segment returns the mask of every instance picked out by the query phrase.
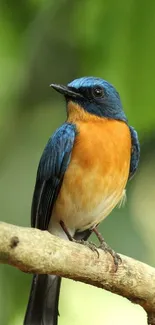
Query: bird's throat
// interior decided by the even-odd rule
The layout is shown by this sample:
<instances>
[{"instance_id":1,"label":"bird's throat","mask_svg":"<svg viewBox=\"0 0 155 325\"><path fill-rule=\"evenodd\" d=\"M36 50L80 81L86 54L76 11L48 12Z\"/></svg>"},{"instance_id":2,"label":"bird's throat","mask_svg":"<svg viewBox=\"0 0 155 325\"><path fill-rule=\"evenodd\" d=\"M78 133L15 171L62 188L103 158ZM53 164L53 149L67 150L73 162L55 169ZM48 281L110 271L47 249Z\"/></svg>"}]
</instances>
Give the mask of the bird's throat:
<instances>
[{"instance_id":1,"label":"bird's throat","mask_svg":"<svg viewBox=\"0 0 155 325\"><path fill-rule=\"evenodd\" d=\"M102 119L104 119L100 117L92 114L91 114L84 109L77 103L70 100L67 104L67 122L75 123L77 121L98 121Z\"/></svg>"}]
</instances>

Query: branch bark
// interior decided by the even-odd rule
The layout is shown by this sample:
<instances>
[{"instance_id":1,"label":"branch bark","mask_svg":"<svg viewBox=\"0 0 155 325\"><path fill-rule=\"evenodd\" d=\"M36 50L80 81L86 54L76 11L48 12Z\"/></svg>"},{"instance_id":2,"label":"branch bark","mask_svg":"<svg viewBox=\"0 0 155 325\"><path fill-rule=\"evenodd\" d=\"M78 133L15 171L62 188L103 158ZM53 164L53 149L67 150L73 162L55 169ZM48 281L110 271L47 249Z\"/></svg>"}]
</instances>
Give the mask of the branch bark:
<instances>
[{"instance_id":1,"label":"branch bark","mask_svg":"<svg viewBox=\"0 0 155 325\"><path fill-rule=\"evenodd\" d=\"M0 223L0 263L5 263L16 267L22 271L30 273L51 274L56 274L60 276L83 282L107 290L125 297L134 303L141 305L147 313L148 317L148 324L155 325L155 269L150 266L126 256L120 255L122 259L122 263L120 264L116 273L114 271L113 259L109 253L99 250L99 255L88 248L82 245L64 240L54 236L45 231L41 231L37 229L20 227L4 223Z\"/></svg>"}]
</instances>

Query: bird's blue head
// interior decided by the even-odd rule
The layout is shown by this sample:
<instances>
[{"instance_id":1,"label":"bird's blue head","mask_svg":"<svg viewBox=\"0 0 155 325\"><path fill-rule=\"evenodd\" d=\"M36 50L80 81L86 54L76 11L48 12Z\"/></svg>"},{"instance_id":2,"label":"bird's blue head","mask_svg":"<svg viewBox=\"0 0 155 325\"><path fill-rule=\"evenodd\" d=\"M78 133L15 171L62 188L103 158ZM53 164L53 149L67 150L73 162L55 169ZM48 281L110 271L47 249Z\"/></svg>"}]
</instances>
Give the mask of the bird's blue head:
<instances>
[{"instance_id":1,"label":"bird's blue head","mask_svg":"<svg viewBox=\"0 0 155 325\"><path fill-rule=\"evenodd\" d=\"M54 89L63 94L68 102L71 101L77 104L85 110L91 114L101 117L112 119L121 120L127 122L127 119L122 106L119 94L116 90L111 84L104 80L99 78L91 77L84 77L82 78L76 79L68 84L67 86L52 84L51 85Z\"/></svg>"}]
</instances>

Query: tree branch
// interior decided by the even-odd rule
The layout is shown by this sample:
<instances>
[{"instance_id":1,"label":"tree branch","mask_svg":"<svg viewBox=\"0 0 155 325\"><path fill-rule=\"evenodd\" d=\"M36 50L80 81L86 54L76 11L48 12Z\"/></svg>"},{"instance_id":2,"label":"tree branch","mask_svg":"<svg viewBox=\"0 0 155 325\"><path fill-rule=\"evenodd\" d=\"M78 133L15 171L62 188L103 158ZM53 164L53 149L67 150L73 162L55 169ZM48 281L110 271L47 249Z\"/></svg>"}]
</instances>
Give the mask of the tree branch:
<instances>
[{"instance_id":1,"label":"tree branch","mask_svg":"<svg viewBox=\"0 0 155 325\"><path fill-rule=\"evenodd\" d=\"M99 250L99 255L88 248L82 245L64 240L54 236L45 231L41 231L37 229L20 227L4 223L0 223L0 263L4 263L12 265L25 272L51 274L55 274L102 288L125 297L131 301L142 306L148 314L148 324L155 325L155 269L141 262L125 256L121 255L122 263L120 264L116 273L114 271L113 259L109 253Z\"/></svg>"}]
</instances>

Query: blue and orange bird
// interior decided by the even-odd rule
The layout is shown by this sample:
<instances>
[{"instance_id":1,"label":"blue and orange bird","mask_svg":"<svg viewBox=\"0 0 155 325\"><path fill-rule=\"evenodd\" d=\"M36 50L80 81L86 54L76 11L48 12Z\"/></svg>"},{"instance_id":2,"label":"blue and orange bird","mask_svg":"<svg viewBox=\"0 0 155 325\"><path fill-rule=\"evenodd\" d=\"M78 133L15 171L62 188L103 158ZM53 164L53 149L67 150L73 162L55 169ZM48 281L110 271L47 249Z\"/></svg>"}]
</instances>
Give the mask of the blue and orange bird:
<instances>
[{"instance_id":1,"label":"blue and orange bird","mask_svg":"<svg viewBox=\"0 0 155 325\"><path fill-rule=\"evenodd\" d=\"M123 198L125 194L125 188L128 180L132 178L138 166L140 151L139 143L137 133L129 124L123 109L119 95L115 88L108 82L99 78L91 77L84 77L73 81L66 86L54 84L50 84L55 90L64 95L66 101L67 111L67 120L54 134L49 140L41 157L38 169L32 205L31 220L32 226L43 230L47 230L54 235L71 240L82 240L86 241L90 234L94 231L98 237L104 249L108 250L112 255L114 259L114 263L117 264L117 254L107 246L97 229L97 225L104 219ZM57 325L58 319L58 304L61 278L57 276L51 275L34 275L29 301L25 318L24 325Z\"/></svg>"}]
</instances>

